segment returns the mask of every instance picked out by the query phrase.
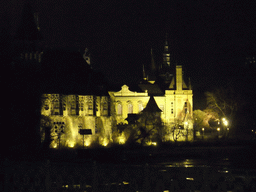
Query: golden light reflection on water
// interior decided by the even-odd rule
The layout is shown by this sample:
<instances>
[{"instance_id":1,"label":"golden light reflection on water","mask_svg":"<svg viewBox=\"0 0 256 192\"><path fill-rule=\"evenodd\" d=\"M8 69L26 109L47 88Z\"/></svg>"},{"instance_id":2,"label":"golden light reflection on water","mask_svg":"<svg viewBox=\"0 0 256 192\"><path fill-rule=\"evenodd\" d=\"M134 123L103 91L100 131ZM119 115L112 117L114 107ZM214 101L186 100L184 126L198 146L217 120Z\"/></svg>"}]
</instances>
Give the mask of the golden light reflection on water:
<instances>
[{"instance_id":1,"label":"golden light reflection on water","mask_svg":"<svg viewBox=\"0 0 256 192\"><path fill-rule=\"evenodd\" d=\"M187 167L185 168L191 167L195 167L195 161L192 159L186 159L186 160L179 162L171 162L165 165L165 167Z\"/></svg>"}]
</instances>

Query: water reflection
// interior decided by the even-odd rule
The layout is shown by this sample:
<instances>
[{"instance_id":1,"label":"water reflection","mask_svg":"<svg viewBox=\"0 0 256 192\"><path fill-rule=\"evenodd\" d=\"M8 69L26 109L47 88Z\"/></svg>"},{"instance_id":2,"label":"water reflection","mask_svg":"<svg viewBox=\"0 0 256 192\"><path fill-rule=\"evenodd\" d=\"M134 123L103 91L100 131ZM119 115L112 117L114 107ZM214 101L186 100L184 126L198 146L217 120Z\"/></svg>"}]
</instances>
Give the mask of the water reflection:
<instances>
[{"instance_id":1,"label":"water reflection","mask_svg":"<svg viewBox=\"0 0 256 192\"><path fill-rule=\"evenodd\" d=\"M166 167L187 167L185 168L192 167L207 167L209 163L208 164L207 160L197 159L186 159L184 160L179 160L168 162L160 163L160 165L164 165Z\"/></svg>"}]
</instances>

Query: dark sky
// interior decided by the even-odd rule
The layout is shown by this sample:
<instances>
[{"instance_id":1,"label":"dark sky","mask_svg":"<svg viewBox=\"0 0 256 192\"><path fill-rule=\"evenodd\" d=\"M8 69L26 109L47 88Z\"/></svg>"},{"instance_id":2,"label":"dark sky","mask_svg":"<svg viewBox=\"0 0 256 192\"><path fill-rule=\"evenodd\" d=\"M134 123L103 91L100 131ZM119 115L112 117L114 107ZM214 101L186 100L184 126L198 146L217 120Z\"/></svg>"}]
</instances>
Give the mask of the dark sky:
<instances>
[{"instance_id":1,"label":"dark sky","mask_svg":"<svg viewBox=\"0 0 256 192\"><path fill-rule=\"evenodd\" d=\"M250 54L254 51L256 26L255 24L256 18L254 3L248 1L208 0L186 1L174 0L166 3L159 1L128 1L72 0L37 0L31 2L32 10L39 13L39 20L42 34L44 38L44 44L49 47L79 47L83 49L88 46L91 51L96 68L100 68L104 73L109 74L112 82L123 82L134 80L141 74L142 64L148 65L150 61L150 50L152 46L157 56L162 52L166 33L167 31L171 50L178 64L183 64L186 75L191 77L192 83L196 86L204 86L208 83L212 83L219 74L229 75L234 73L234 71L242 61L246 54ZM2 0L3 6L0 6L2 20L1 24L13 37L19 24L24 1L20 0Z\"/></svg>"}]
</instances>

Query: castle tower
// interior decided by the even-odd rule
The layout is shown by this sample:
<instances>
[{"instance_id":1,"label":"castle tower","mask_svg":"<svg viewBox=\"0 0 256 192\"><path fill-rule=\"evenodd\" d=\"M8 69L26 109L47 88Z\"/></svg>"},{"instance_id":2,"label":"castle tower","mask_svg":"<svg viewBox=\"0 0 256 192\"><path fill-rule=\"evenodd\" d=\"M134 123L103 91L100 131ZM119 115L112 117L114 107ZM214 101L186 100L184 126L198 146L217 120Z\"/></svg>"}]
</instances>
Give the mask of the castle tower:
<instances>
[{"instance_id":1,"label":"castle tower","mask_svg":"<svg viewBox=\"0 0 256 192\"><path fill-rule=\"evenodd\" d=\"M38 13L33 14L32 9L29 3L25 3L24 6L21 18L21 21L16 33L15 39L18 41L17 44L22 45L21 49L22 49L19 54L20 59L28 61L29 60L34 60L38 62L42 61L41 60L41 54L42 56L41 50L39 50L38 44L43 38L40 32Z\"/></svg>"},{"instance_id":2,"label":"castle tower","mask_svg":"<svg viewBox=\"0 0 256 192\"><path fill-rule=\"evenodd\" d=\"M171 63L170 60L170 55L168 41L167 37L168 35L166 32L166 37L164 46L163 57L163 64L164 68L170 68Z\"/></svg>"}]
</instances>

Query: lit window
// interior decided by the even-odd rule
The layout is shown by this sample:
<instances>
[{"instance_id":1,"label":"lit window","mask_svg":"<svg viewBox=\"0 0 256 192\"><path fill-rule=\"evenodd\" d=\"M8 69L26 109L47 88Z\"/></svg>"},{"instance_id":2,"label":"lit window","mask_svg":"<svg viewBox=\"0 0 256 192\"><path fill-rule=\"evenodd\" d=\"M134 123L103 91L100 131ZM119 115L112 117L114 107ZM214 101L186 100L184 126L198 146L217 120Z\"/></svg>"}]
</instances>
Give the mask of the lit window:
<instances>
[{"instance_id":1,"label":"lit window","mask_svg":"<svg viewBox=\"0 0 256 192\"><path fill-rule=\"evenodd\" d=\"M71 109L75 109L76 107L76 103L73 101L71 104Z\"/></svg>"},{"instance_id":2,"label":"lit window","mask_svg":"<svg viewBox=\"0 0 256 192\"><path fill-rule=\"evenodd\" d=\"M76 115L76 101L73 101L70 103L71 107L71 115Z\"/></svg>"},{"instance_id":3,"label":"lit window","mask_svg":"<svg viewBox=\"0 0 256 192\"><path fill-rule=\"evenodd\" d=\"M133 105L130 103L128 103L128 114L134 113L133 112Z\"/></svg>"},{"instance_id":4,"label":"lit window","mask_svg":"<svg viewBox=\"0 0 256 192\"><path fill-rule=\"evenodd\" d=\"M58 100L55 100L54 103L54 109L59 109L59 104Z\"/></svg>"},{"instance_id":5,"label":"lit window","mask_svg":"<svg viewBox=\"0 0 256 192\"><path fill-rule=\"evenodd\" d=\"M122 115L122 107L121 103L118 103L117 106L117 115Z\"/></svg>"},{"instance_id":6,"label":"lit window","mask_svg":"<svg viewBox=\"0 0 256 192\"><path fill-rule=\"evenodd\" d=\"M89 103L88 106L88 110L92 110L93 108L93 107L92 103Z\"/></svg>"},{"instance_id":7,"label":"lit window","mask_svg":"<svg viewBox=\"0 0 256 192\"><path fill-rule=\"evenodd\" d=\"M143 110L143 106L142 103L139 103L138 106L138 112L141 112Z\"/></svg>"},{"instance_id":8,"label":"lit window","mask_svg":"<svg viewBox=\"0 0 256 192\"><path fill-rule=\"evenodd\" d=\"M103 104L103 110L107 110L108 108L108 106L106 102Z\"/></svg>"},{"instance_id":9,"label":"lit window","mask_svg":"<svg viewBox=\"0 0 256 192\"><path fill-rule=\"evenodd\" d=\"M80 103L80 111L83 111L84 109L84 104L82 103Z\"/></svg>"}]
</instances>

